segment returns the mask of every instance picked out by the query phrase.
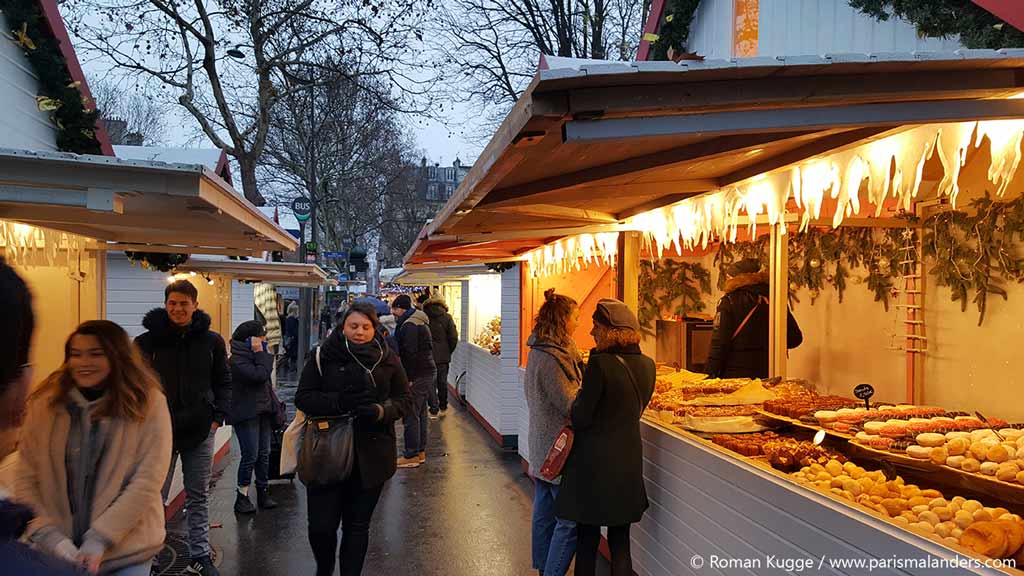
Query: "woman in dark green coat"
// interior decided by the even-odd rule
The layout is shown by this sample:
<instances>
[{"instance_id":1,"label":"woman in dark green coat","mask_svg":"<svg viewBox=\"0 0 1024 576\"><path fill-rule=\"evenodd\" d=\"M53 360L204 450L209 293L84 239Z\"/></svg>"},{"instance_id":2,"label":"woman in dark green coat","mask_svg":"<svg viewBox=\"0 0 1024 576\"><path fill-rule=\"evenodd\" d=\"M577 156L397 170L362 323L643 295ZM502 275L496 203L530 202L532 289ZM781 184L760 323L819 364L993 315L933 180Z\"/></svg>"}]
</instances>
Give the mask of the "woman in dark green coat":
<instances>
[{"instance_id":1,"label":"woman in dark green coat","mask_svg":"<svg viewBox=\"0 0 1024 576\"><path fill-rule=\"evenodd\" d=\"M594 574L601 526L607 526L613 576L632 575L629 526L640 520L648 506L643 477L643 459L639 420L654 391L656 369L654 362L640 352L640 327L635 315L619 300L601 299L593 316L596 347L592 352L582 380L582 386L570 412L575 435L574 445L564 468L561 488L556 503L556 516L578 523L578 542L575 575L590 576Z\"/></svg>"}]
</instances>

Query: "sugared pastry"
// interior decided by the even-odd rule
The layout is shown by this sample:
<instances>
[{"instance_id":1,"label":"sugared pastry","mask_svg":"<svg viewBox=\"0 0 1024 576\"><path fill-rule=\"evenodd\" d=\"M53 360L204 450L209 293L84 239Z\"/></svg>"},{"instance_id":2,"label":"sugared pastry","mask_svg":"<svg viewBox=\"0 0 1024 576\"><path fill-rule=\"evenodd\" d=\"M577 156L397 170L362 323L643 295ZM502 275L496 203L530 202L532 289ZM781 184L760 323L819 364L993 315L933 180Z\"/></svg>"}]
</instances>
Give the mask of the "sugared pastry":
<instances>
[{"instance_id":1,"label":"sugared pastry","mask_svg":"<svg viewBox=\"0 0 1024 576\"><path fill-rule=\"evenodd\" d=\"M997 479L1001 481L1010 482L1015 481L1017 476L1021 471L1019 467L1016 463L1007 462L1005 463L999 464L996 474Z\"/></svg>"},{"instance_id":2,"label":"sugared pastry","mask_svg":"<svg viewBox=\"0 0 1024 576\"><path fill-rule=\"evenodd\" d=\"M994 558L1003 558L1008 552L1008 541L1006 531L1003 527L991 522L977 522L965 528L960 540L961 545L987 557Z\"/></svg>"},{"instance_id":3,"label":"sugared pastry","mask_svg":"<svg viewBox=\"0 0 1024 576\"><path fill-rule=\"evenodd\" d=\"M961 510L954 515L954 523L961 529L965 529L973 523L974 521L973 513L969 511L965 510Z\"/></svg>"},{"instance_id":4,"label":"sugared pastry","mask_svg":"<svg viewBox=\"0 0 1024 576\"><path fill-rule=\"evenodd\" d=\"M842 433L847 433L851 430L852 426L849 422L838 421L831 424L831 429L837 432Z\"/></svg>"},{"instance_id":5,"label":"sugared pastry","mask_svg":"<svg viewBox=\"0 0 1024 576\"><path fill-rule=\"evenodd\" d=\"M1021 472L1016 475L1016 482L1023 484L1024 484L1024 471Z\"/></svg>"},{"instance_id":6,"label":"sugared pastry","mask_svg":"<svg viewBox=\"0 0 1024 576\"><path fill-rule=\"evenodd\" d=\"M947 440L951 440L959 438L968 440L968 445L970 442L970 433L962 431L952 431L945 434Z\"/></svg>"},{"instance_id":7,"label":"sugared pastry","mask_svg":"<svg viewBox=\"0 0 1024 576\"><path fill-rule=\"evenodd\" d=\"M1024 437L1024 429L1006 428L999 430L1000 435L1007 439L1016 442L1019 438Z\"/></svg>"},{"instance_id":8,"label":"sugared pastry","mask_svg":"<svg viewBox=\"0 0 1024 576\"><path fill-rule=\"evenodd\" d=\"M980 467L980 472L985 475L994 476L998 470L999 464L991 461L987 461L982 463Z\"/></svg>"},{"instance_id":9,"label":"sugared pastry","mask_svg":"<svg viewBox=\"0 0 1024 576\"><path fill-rule=\"evenodd\" d=\"M965 458L961 465L961 469L967 472L976 472L980 471L981 466L981 462L974 458Z\"/></svg>"},{"instance_id":10,"label":"sugared pastry","mask_svg":"<svg viewBox=\"0 0 1024 576\"><path fill-rule=\"evenodd\" d=\"M1016 449L1016 459L1020 460L1024 460L1024 446L1022 446Z\"/></svg>"},{"instance_id":11,"label":"sugared pastry","mask_svg":"<svg viewBox=\"0 0 1024 576\"><path fill-rule=\"evenodd\" d=\"M861 431L856 434L855 438L859 443L866 444L872 439L878 437L865 431Z\"/></svg>"},{"instance_id":12,"label":"sugared pastry","mask_svg":"<svg viewBox=\"0 0 1024 576\"><path fill-rule=\"evenodd\" d=\"M946 447L950 455L957 456L966 454L970 446L970 442L965 438L959 437L948 440Z\"/></svg>"},{"instance_id":13,"label":"sugared pastry","mask_svg":"<svg viewBox=\"0 0 1024 576\"><path fill-rule=\"evenodd\" d=\"M887 423L887 424L881 428L880 435L891 438L901 438L905 436L907 432L906 424Z\"/></svg>"},{"instance_id":14,"label":"sugared pastry","mask_svg":"<svg viewBox=\"0 0 1024 576\"><path fill-rule=\"evenodd\" d=\"M821 423L832 423L838 421L838 416L837 412L833 411L825 410L821 410L814 413L814 417Z\"/></svg>"},{"instance_id":15,"label":"sugared pastry","mask_svg":"<svg viewBox=\"0 0 1024 576\"><path fill-rule=\"evenodd\" d=\"M1009 458L1009 454L1006 448L1002 444L998 444L988 449L986 456L987 461L995 463L1001 463L1006 462Z\"/></svg>"},{"instance_id":16,"label":"sugared pastry","mask_svg":"<svg viewBox=\"0 0 1024 576\"><path fill-rule=\"evenodd\" d=\"M987 459L987 455L990 445L977 441L971 444L969 451L972 457L980 461L984 461Z\"/></svg>"},{"instance_id":17,"label":"sugared pastry","mask_svg":"<svg viewBox=\"0 0 1024 576\"><path fill-rule=\"evenodd\" d=\"M893 443L893 439L879 436L871 439L868 444L872 448L878 450L889 450Z\"/></svg>"},{"instance_id":18,"label":"sugared pastry","mask_svg":"<svg viewBox=\"0 0 1024 576\"><path fill-rule=\"evenodd\" d=\"M921 433L916 436L916 440L918 444L924 447L938 447L942 446L946 443L946 439L944 435L935 433Z\"/></svg>"},{"instance_id":19,"label":"sugared pastry","mask_svg":"<svg viewBox=\"0 0 1024 576\"><path fill-rule=\"evenodd\" d=\"M961 455L955 455L953 456L949 456L946 461L946 465L953 468L960 469L965 459L965 457Z\"/></svg>"},{"instance_id":20,"label":"sugared pastry","mask_svg":"<svg viewBox=\"0 0 1024 576\"><path fill-rule=\"evenodd\" d=\"M930 459L932 448L925 447L917 445L910 445L906 450L907 455L913 458L917 459L926 460Z\"/></svg>"},{"instance_id":21,"label":"sugared pastry","mask_svg":"<svg viewBox=\"0 0 1024 576\"><path fill-rule=\"evenodd\" d=\"M931 449L930 457L933 463L940 465L944 465L949 456L948 451L945 446L938 446Z\"/></svg>"},{"instance_id":22,"label":"sugared pastry","mask_svg":"<svg viewBox=\"0 0 1024 576\"><path fill-rule=\"evenodd\" d=\"M1008 549L1006 555L1012 557L1024 546L1024 526L1019 522L1008 520L997 520L996 523L1004 528L1006 532L1008 541Z\"/></svg>"},{"instance_id":23,"label":"sugared pastry","mask_svg":"<svg viewBox=\"0 0 1024 576\"><path fill-rule=\"evenodd\" d=\"M985 438L995 437L995 433L993 430L986 428L982 429L975 430L971 432L971 437L973 441L979 441Z\"/></svg>"}]
</instances>

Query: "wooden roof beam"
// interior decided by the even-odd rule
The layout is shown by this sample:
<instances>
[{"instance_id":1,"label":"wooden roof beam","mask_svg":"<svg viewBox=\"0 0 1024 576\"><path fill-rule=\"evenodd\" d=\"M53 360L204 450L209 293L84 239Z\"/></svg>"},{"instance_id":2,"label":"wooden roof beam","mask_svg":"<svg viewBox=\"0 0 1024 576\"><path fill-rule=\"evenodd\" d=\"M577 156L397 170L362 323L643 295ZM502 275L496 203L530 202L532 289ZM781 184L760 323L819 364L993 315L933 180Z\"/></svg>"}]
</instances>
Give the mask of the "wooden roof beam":
<instances>
[{"instance_id":1,"label":"wooden roof beam","mask_svg":"<svg viewBox=\"0 0 1024 576\"><path fill-rule=\"evenodd\" d=\"M525 206L509 206L480 209L486 212L499 213L507 213L532 216L536 216L540 218L552 218L560 220L569 220L587 223L614 223L620 220L613 214L582 208L574 208L549 204L533 204Z\"/></svg>"}]
</instances>

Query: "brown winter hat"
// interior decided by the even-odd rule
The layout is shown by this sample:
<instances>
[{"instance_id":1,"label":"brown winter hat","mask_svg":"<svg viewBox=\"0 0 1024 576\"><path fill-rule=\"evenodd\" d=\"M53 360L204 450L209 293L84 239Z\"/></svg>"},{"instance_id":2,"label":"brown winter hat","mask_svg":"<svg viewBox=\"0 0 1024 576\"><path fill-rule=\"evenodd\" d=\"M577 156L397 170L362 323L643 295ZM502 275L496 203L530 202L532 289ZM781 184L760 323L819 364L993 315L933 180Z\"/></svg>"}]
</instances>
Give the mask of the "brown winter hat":
<instances>
[{"instance_id":1,"label":"brown winter hat","mask_svg":"<svg viewBox=\"0 0 1024 576\"><path fill-rule=\"evenodd\" d=\"M640 331L640 326L636 316L624 303L618 300L605 298L600 300L593 315L594 322L614 328L627 328L636 331Z\"/></svg>"}]
</instances>

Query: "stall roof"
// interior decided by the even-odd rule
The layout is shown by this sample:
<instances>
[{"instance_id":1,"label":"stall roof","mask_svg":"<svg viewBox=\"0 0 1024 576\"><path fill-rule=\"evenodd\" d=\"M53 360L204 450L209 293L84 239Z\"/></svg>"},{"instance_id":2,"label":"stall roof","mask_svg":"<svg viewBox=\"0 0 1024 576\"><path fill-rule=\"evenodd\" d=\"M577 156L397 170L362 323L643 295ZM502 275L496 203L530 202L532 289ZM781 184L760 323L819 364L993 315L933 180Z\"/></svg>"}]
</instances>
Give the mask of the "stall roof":
<instances>
[{"instance_id":1,"label":"stall roof","mask_svg":"<svg viewBox=\"0 0 1024 576\"><path fill-rule=\"evenodd\" d=\"M230 185L204 166L61 153L0 149L0 217L91 237L114 244L100 244L108 249L189 252L193 253L252 252L267 250L295 250L298 241L233 190Z\"/></svg>"},{"instance_id":2,"label":"stall roof","mask_svg":"<svg viewBox=\"0 0 1024 576\"><path fill-rule=\"evenodd\" d=\"M195 272L199 274L218 274L245 281L261 281L286 286L309 286L333 285L337 283L329 278L327 272L315 264L279 262L268 262L260 260L218 260L193 258L176 270L180 272Z\"/></svg>"},{"instance_id":3,"label":"stall roof","mask_svg":"<svg viewBox=\"0 0 1024 576\"><path fill-rule=\"evenodd\" d=\"M1024 99L1010 99L1024 91L1024 49L924 53L858 54L670 62L604 62L545 57L535 78L499 128L465 180L433 220L426 225L406 258L406 264L486 262L517 258L532 249L571 234L623 230L623 221L630 216L724 187L777 168L876 139L911 126L928 123L1024 117Z\"/></svg>"},{"instance_id":4,"label":"stall roof","mask_svg":"<svg viewBox=\"0 0 1024 576\"><path fill-rule=\"evenodd\" d=\"M484 265L470 265L466 266L425 267L408 270L404 270L392 280L396 283L408 286L419 286L449 282L468 280L470 276L477 275L496 274Z\"/></svg>"}]
</instances>

